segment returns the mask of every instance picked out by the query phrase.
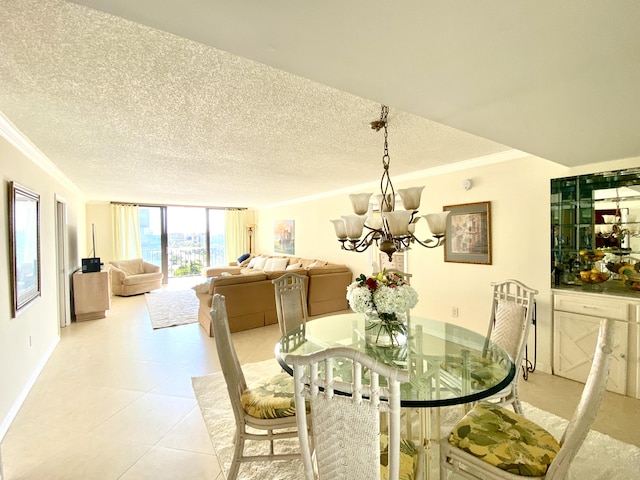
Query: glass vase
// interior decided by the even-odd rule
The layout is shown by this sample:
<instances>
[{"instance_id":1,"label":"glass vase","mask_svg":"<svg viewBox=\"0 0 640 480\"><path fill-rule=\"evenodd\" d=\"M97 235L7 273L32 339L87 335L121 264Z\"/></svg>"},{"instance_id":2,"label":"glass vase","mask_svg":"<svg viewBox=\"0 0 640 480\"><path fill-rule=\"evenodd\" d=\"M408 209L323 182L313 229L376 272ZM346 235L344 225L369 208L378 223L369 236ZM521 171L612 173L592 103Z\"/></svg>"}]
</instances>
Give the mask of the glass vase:
<instances>
[{"instance_id":1,"label":"glass vase","mask_svg":"<svg viewBox=\"0 0 640 480\"><path fill-rule=\"evenodd\" d=\"M407 317L406 312L389 313L367 312L365 315L365 336L367 343L382 347L401 347L405 346L407 342L408 332Z\"/></svg>"}]
</instances>

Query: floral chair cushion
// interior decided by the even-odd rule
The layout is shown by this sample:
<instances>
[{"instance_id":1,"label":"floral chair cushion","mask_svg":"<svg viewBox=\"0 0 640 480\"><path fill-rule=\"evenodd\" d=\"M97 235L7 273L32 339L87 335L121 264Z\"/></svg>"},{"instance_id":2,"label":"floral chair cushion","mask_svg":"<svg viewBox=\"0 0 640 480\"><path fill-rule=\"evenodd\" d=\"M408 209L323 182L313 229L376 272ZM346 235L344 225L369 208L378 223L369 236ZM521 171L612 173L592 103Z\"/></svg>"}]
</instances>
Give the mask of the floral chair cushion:
<instances>
[{"instance_id":1,"label":"floral chair cushion","mask_svg":"<svg viewBox=\"0 0 640 480\"><path fill-rule=\"evenodd\" d=\"M280 373L271 377L264 379L252 384L243 392L241 400L244 411L249 415L255 418L266 419L281 418L295 416L295 407L293 378L289 375L285 373Z\"/></svg>"},{"instance_id":2,"label":"floral chair cushion","mask_svg":"<svg viewBox=\"0 0 640 480\"><path fill-rule=\"evenodd\" d=\"M400 467L399 480L412 480L414 479L418 458L418 452L411 440L401 439L400 448ZM388 471L388 435L380 435L380 466L381 480L388 480L389 476Z\"/></svg>"},{"instance_id":3,"label":"floral chair cushion","mask_svg":"<svg viewBox=\"0 0 640 480\"><path fill-rule=\"evenodd\" d=\"M486 402L481 402L472 409L454 428L449 438L449 443L471 454L488 463L513 474L524 476L544 476L550 464L555 457L560 447L555 438L545 430L533 422L502 407Z\"/></svg>"}]
</instances>

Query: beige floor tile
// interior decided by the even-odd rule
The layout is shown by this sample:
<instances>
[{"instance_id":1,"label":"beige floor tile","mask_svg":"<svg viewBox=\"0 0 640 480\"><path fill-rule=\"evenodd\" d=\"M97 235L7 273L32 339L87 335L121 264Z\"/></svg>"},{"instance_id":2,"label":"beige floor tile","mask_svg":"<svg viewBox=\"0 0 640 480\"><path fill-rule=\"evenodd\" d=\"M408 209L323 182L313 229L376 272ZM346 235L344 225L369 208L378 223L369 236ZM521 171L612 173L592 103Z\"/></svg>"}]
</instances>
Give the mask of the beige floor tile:
<instances>
[{"instance_id":1,"label":"beige floor tile","mask_svg":"<svg viewBox=\"0 0 640 480\"><path fill-rule=\"evenodd\" d=\"M115 442L132 442L150 445L154 445L170 431L173 426L183 419L196 404L195 399L189 399L176 396L171 396L152 394L146 394L111 417L93 430L95 434Z\"/></svg>"},{"instance_id":2,"label":"beige floor tile","mask_svg":"<svg viewBox=\"0 0 640 480\"><path fill-rule=\"evenodd\" d=\"M6 478L12 480L25 478L36 479L33 473L42 462L49 456L54 456L58 455L68 448L74 448L75 445L84 434L76 430L77 425L71 424L48 426L28 421L12 424L2 443L3 465Z\"/></svg>"},{"instance_id":3,"label":"beige floor tile","mask_svg":"<svg viewBox=\"0 0 640 480\"><path fill-rule=\"evenodd\" d=\"M116 442L91 434L69 439L62 437L57 440L58 444L55 449L32 452L34 459L30 461L28 465L22 464L6 472L7 480L29 479L68 480L72 479L83 480L117 480L149 450L150 446L125 442Z\"/></svg>"},{"instance_id":4,"label":"beige floor tile","mask_svg":"<svg viewBox=\"0 0 640 480\"><path fill-rule=\"evenodd\" d=\"M183 450L211 455L215 455L211 440L203 420L200 408L196 406L179 422L159 441L157 445L163 447L179 450Z\"/></svg>"},{"instance_id":5,"label":"beige floor tile","mask_svg":"<svg viewBox=\"0 0 640 480\"><path fill-rule=\"evenodd\" d=\"M221 472L215 456L161 447L154 447L122 476L119 480L215 480Z\"/></svg>"},{"instance_id":6,"label":"beige floor tile","mask_svg":"<svg viewBox=\"0 0 640 480\"><path fill-rule=\"evenodd\" d=\"M24 421L36 423L46 426L62 426L73 429L80 433L86 433L140 398L144 394L131 390L127 390L65 382L60 382L56 384L49 383L45 384L39 383L33 388L13 423L17 425Z\"/></svg>"}]
</instances>

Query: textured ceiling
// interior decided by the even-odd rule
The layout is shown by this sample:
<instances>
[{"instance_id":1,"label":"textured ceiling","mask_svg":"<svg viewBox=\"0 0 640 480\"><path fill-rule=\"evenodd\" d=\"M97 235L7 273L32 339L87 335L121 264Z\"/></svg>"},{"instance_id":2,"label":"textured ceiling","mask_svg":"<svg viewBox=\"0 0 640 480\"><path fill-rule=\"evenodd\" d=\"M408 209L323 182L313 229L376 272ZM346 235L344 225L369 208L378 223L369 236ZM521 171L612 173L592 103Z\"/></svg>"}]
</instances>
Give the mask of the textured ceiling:
<instances>
[{"instance_id":1,"label":"textured ceiling","mask_svg":"<svg viewBox=\"0 0 640 480\"><path fill-rule=\"evenodd\" d=\"M461 2L454 7L435 2L409 2L401 8L379 0L313 4L287 1L87 0L74 3L49 0L1 0L0 13L0 111L92 200L258 207L379 179L382 136L367 127L379 114L379 102L390 104L390 146L392 176L507 151L513 147L567 165L639 156L640 53L637 30L639 8L635 2L613 2L599 7L570 0L558 7L555 2ZM87 8L80 3L118 16Z\"/></svg>"},{"instance_id":2,"label":"textured ceiling","mask_svg":"<svg viewBox=\"0 0 640 480\"><path fill-rule=\"evenodd\" d=\"M0 111L92 200L232 206L255 206L290 200L379 178L383 137L367 125L379 115L379 104L205 45L74 4L60 1L29 1L3 0L0 4L1 31ZM392 109L390 116L390 145L394 175L506 150L501 145Z\"/></svg>"}]
</instances>

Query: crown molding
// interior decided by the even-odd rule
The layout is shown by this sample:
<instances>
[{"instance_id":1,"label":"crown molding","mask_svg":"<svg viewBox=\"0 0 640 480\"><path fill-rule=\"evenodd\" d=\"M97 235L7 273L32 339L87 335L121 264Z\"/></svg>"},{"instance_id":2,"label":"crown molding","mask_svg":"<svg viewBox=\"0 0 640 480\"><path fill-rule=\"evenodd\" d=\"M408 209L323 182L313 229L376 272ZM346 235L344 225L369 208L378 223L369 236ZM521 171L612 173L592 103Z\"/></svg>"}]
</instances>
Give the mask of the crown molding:
<instances>
[{"instance_id":1,"label":"crown molding","mask_svg":"<svg viewBox=\"0 0 640 480\"><path fill-rule=\"evenodd\" d=\"M458 162L413 172L407 174L394 176L392 181L400 182L422 178L429 176L436 176L463 170L480 167L513 160L532 157L532 155L515 149L510 149L505 151ZM379 179L376 181L355 185L310 196L299 198L262 207L260 207L266 209L280 207L293 204L317 200L329 197L348 194L368 188L374 188L380 185Z\"/></svg>"},{"instance_id":2,"label":"crown molding","mask_svg":"<svg viewBox=\"0 0 640 480\"><path fill-rule=\"evenodd\" d=\"M43 153L14 125L0 112L0 134L19 151L28 158L36 165L60 183L83 198L85 197L79 188Z\"/></svg>"}]
</instances>

